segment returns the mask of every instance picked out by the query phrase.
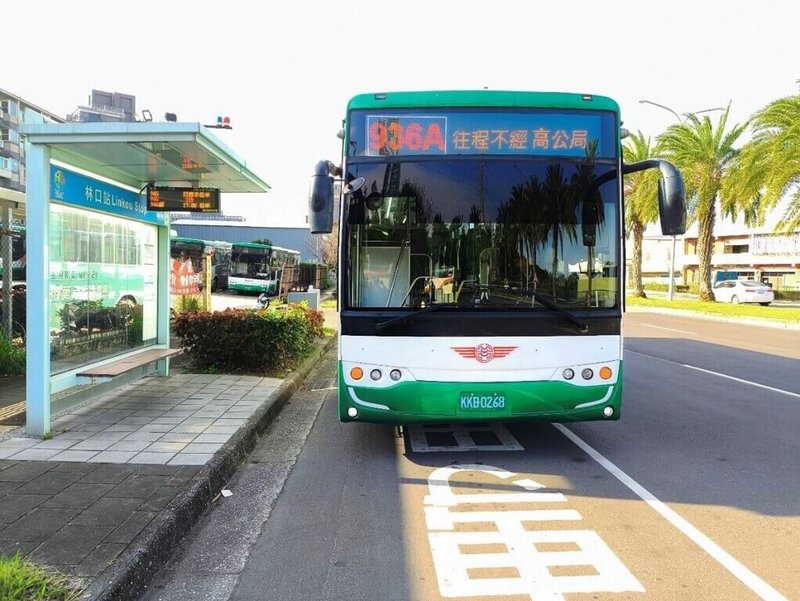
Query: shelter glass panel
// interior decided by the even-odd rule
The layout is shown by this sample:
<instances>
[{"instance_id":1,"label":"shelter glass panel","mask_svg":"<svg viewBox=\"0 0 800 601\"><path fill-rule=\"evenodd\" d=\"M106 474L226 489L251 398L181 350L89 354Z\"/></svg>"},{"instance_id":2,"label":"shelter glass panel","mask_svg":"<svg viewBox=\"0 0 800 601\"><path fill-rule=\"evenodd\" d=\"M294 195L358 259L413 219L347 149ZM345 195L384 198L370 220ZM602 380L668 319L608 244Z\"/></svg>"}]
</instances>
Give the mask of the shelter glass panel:
<instances>
[{"instance_id":1,"label":"shelter glass panel","mask_svg":"<svg viewBox=\"0 0 800 601\"><path fill-rule=\"evenodd\" d=\"M56 374L156 343L157 332L156 258L157 230L156 226L80 209L54 204L51 208L50 239L50 302L49 325L51 345L51 373Z\"/></svg>"}]
</instances>

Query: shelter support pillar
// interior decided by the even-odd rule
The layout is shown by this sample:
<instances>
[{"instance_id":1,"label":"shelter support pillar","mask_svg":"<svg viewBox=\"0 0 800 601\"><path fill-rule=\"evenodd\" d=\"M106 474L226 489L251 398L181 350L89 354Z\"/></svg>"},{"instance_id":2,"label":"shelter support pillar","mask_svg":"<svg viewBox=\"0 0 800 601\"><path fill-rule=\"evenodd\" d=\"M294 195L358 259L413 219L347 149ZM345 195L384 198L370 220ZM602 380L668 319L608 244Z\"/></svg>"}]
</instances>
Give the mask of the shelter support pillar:
<instances>
[{"instance_id":1,"label":"shelter support pillar","mask_svg":"<svg viewBox=\"0 0 800 601\"><path fill-rule=\"evenodd\" d=\"M159 317L157 324L157 344L170 348L170 261L170 247L169 222L166 227L158 227L158 257L165 257L158 261L157 286L157 309ZM157 375L162 376L169 376L169 358L157 362ZM165 319L160 316L167 316Z\"/></svg>"},{"instance_id":2,"label":"shelter support pillar","mask_svg":"<svg viewBox=\"0 0 800 601\"><path fill-rule=\"evenodd\" d=\"M49 202L50 180L50 151L47 145L30 143L26 145L27 237L27 295L26 342L27 346L26 361L26 432L30 435L43 437L51 432L50 395L50 350L49 313L49 231L50 219Z\"/></svg>"}]
</instances>

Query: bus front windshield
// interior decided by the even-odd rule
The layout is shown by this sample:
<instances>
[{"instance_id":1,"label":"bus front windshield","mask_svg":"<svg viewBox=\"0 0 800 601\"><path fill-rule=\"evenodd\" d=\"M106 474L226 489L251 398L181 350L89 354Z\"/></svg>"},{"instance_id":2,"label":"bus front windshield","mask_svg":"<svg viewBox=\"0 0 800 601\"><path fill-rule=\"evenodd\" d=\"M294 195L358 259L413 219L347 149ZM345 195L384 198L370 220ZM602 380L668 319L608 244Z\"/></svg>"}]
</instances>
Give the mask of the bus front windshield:
<instances>
[{"instance_id":1,"label":"bus front windshield","mask_svg":"<svg viewBox=\"0 0 800 601\"><path fill-rule=\"evenodd\" d=\"M234 246L231 255L231 277L235 277L261 279L268 279L270 270L270 259L268 250L260 251L248 248L240 249Z\"/></svg>"},{"instance_id":2,"label":"bus front windshield","mask_svg":"<svg viewBox=\"0 0 800 601\"><path fill-rule=\"evenodd\" d=\"M348 176L365 178L365 184L347 199L344 212L345 260L347 271L345 307L355 309L418 309L438 304L475 310L541 310L554 304L564 308L592 310L618 308L621 248L618 183L616 177L598 187L596 180L617 168L613 161L471 158L349 163Z\"/></svg>"}]
</instances>

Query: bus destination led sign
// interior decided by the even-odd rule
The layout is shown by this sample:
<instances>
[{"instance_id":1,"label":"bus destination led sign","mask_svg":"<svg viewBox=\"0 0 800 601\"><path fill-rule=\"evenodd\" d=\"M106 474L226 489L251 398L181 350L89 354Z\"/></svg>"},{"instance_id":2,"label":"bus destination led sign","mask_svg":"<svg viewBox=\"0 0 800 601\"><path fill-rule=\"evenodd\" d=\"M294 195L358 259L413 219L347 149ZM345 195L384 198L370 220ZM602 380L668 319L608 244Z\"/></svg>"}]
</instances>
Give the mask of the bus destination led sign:
<instances>
[{"instance_id":1,"label":"bus destination led sign","mask_svg":"<svg viewBox=\"0 0 800 601\"><path fill-rule=\"evenodd\" d=\"M220 213L220 190L215 188L201 188L154 186L147 186L147 209L151 211L168 211L210 213Z\"/></svg>"},{"instance_id":2,"label":"bus destination led sign","mask_svg":"<svg viewBox=\"0 0 800 601\"><path fill-rule=\"evenodd\" d=\"M441 115L423 114L365 114L361 123L356 117L352 122L355 130L363 128L364 143L357 153L367 156L450 155L541 155L585 157L591 143L601 139L602 121L598 114L556 113L455 112Z\"/></svg>"}]
</instances>

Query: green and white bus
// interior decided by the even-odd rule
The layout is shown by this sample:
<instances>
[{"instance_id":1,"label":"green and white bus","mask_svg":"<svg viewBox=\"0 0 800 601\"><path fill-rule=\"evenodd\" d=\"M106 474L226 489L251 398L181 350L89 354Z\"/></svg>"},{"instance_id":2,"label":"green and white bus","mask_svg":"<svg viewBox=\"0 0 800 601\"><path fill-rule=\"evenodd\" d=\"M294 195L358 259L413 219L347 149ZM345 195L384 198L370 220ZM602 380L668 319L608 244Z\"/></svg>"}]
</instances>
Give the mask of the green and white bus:
<instances>
[{"instance_id":1,"label":"green and white bus","mask_svg":"<svg viewBox=\"0 0 800 601\"><path fill-rule=\"evenodd\" d=\"M230 270L231 255L232 243L224 241L205 241L205 252L211 256L211 263L210 286L211 292L215 292L227 289Z\"/></svg>"},{"instance_id":2,"label":"green and white bus","mask_svg":"<svg viewBox=\"0 0 800 601\"><path fill-rule=\"evenodd\" d=\"M280 285L283 269L288 266L294 266L299 264L300 252L268 244L237 242L231 245L230 271L227 286L232 291L258 294L265 293L269 296L275 296L280 294Z\"/></svg>"},{"instance_id":3,"label":"green and white bus","mask_svg":"<svg viewBox=\"0 0 800 601\"><path fill-rule=\"evenodd\" d=\"M312 177L309 202L311 232L331 233L336 222L339 239L339 344L338 403L340 420L385 423L532 420L561 421L612 420L620 418L623 375L622 325L624 282L623 174L650 168L660 168L659 199L663 234L682 234L687 219L682 178L673 165L658 158L630 165L622 163L620 109L610 98L585 94L485 91L394 92L356 95L348 103L344 121L341 164L320 160ZM342 180L337 222L334 217L334 180Z\"/></svg>"}]
</instances>

